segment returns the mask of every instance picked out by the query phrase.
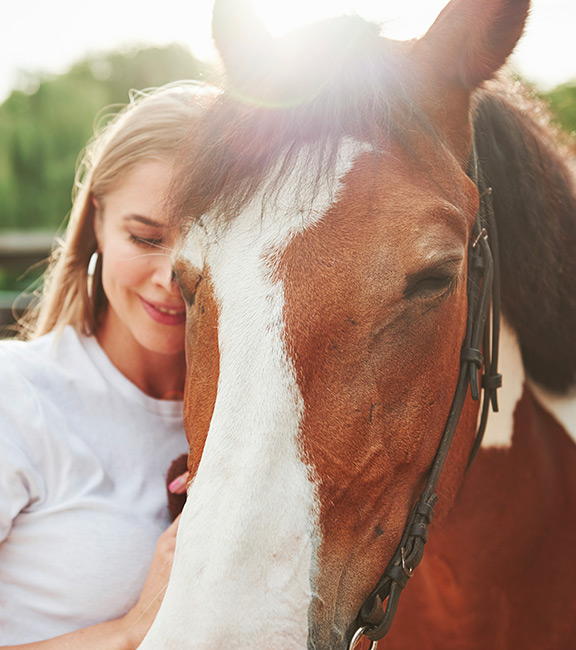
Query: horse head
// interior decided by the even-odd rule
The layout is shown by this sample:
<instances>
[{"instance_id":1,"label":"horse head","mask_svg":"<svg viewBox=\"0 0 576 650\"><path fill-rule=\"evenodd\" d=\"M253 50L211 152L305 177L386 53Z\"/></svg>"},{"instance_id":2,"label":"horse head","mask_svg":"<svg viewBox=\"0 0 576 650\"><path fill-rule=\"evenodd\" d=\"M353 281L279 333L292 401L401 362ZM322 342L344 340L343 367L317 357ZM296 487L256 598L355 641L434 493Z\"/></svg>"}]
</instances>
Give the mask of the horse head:
<instances>
[{"instance_id":1,"label":"horse head","mask_svg":"<svg viewBox=\"0 0 576 650\"><path fill-rule=\"evenodd\" d=\"M222 0L215 7L214 32L227 72L227 88L213 100L193 138L182 178L182 243L174 264L188 307L187 357L189 368L185 402L191 481L179 532L173 573L161 611L142 648L246 649L259 646L280 650L346 648L356 629L358 610L397 551L406 523L427 481L448 420L459 378L462 346L467 332L469 255L474 243L480 192L468 173L472 150L471 103L474 91L503 65L522 33L529 0L452 0L422 39L400 43L381 37L377 27L356 17L335 18L273 40L244 3ZM439 520L449 511L462 482L475 440L478 404L467 396L437 490Z\"/></svg>"}]
</instances>

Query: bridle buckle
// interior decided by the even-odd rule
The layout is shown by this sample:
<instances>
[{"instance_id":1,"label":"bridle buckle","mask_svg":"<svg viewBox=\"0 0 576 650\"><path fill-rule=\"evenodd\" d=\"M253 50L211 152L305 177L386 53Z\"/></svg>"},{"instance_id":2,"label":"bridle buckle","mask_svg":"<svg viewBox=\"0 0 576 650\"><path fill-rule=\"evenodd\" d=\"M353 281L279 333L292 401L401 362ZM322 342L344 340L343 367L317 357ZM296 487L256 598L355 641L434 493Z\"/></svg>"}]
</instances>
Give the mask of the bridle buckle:
<instances>
[{"instance_id":1,"label":"bridle buckle","mask_svg":"<svg viewBox=\"0 0 576 650\"><path fill-rule=\"evenodd\" d=\"M406 565L406 551L404 546L402 546L400 551L401 557L401 565L404 572L408 578L412 577L412 576L414 572L414 568Z\"/></svg>"},{"instance_id":2,"label":"bridle buckle","mask_svg":"<svg viewBox=\"0 0 576 650\"><path fill-rule=\"evenodd\" d=\"M355 650L360 642L362 637L367 629L366 625L362 627L358 628L349 643L348 650ZM369 650L376 650L378 645L378 641L371 641L371 644Z\"/></svg>"},{"instance_id":3,"label":"bridle buckle","mask_svg":"<svg viewBox=\"0 0 576 650\"><path fill-rule=\"evenodd\" d=\"M476 248L478 244L481 239L488 240L488 233L487 229L483 227L474 240L471 245L471 248L474 249Z\"/></svg>"}]
</instances>

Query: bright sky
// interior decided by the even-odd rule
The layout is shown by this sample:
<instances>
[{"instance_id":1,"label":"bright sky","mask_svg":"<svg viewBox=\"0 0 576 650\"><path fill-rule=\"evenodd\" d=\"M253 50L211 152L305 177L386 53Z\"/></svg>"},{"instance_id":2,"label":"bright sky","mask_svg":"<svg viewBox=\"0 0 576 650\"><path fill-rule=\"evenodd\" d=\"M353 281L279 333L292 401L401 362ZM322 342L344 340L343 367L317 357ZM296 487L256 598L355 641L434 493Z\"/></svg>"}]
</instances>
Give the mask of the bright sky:
<instances>
[{"instance_id":1,"label":"bright sky","mask_svg":"<svg viewBox=\"0 0 576 650\"><path fill-rule=\"evenodd\" d=\"M19 71L63 72L73 62L89 52L120 48L136 44L163 44L179 42L187 46L200 58L208 58L212 53L210 31L211 0L162 0L158 3L129 0L99 0L93 3L76 0L0 0L0 103L17 84ZM353 12L385 24L385 35L395 38L411 38L423 34L447 1L440 0L252 0L273 33L281 33L296 25L331 15ZM576 78L576 0L532 0L532 12L526 32L512 60L519 71L529 80L546 89Z\"/></svg>"}]
</instances>

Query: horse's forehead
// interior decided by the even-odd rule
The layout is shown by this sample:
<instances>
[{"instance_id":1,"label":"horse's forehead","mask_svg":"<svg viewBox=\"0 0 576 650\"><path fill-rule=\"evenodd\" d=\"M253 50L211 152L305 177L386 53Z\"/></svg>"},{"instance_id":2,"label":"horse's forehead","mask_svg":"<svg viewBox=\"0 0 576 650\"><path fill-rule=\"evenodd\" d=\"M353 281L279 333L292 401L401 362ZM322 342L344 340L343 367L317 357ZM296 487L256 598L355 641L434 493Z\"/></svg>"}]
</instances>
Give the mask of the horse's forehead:
<instances>
[{"instance_id":1,"label":"horse's forehead","mask_svg":"<svg viewBox=\"0 0 576 650\"><path fill-rule=\"evenodd\" d=\"M389 220L397 219L393 228L417 232L436 211L473 213L469 195L462 191L462 179L466 179L465 174L453 163L449 173L443 172L444 178L450 176L449 186L458 190L449 198L429 169L424 168L415 157L401 147L391 151L383 151L371 145L349 138L342 140L330 173L317 175L311 163L314 153L312 145L303 147L287 170L280 171L284 163L283 159L269 174L272 184L264 181L260 189L233 219L223 219L217 210L209 211L189 224L183 235L176 256L184 265L200 269L224 262L232 255L238 255L239 260L251 250L258 250L259 254L270 255L281 252L297 234L309 229L319 222L336 202L341 202L346 216L350 218L350 227L354 228L354 220L361 211L369 211L378 206L369 207L376 195L386 196L386 212ZM344 179L353 170L353 192L347 192L347 199L344 203Z\"/></svg>"},{"instance_id":2,"label":"horse's forehead","mask_svg":"<svg viewBox=\"0 0 576 650\"><path fill-rule=\"evenodd\" d=\"M192 266L203 267L207 261L213 262L224 248L235 247L243 248L250 245L257 245L259 249L268 252L288 242L293 235L314 224L322 217L337 198L344 177L360 154L371 149L370 145L351 139L345 139L339 148L332 173L316 182L310 180L309 165L314 153L311 146L303 147L287 171L279 172L284 163L283 159L270 172L258 191L241 211L231 219L224 218L217 210L209 211L192 222L184 233L182 246L177 255L182 257Z\"/></svg>"}]
</instances>

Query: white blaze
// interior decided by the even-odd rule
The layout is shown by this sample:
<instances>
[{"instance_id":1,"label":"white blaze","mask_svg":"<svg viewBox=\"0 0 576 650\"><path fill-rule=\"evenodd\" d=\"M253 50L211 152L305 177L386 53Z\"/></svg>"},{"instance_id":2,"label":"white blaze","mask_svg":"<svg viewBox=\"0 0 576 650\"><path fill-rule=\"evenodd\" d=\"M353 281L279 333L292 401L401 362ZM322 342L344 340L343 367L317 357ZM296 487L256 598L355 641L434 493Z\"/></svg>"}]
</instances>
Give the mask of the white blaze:
<instances>
[{"instance_id":1,"label":"white blaze","mask_svg":"<svg viewBox=\"0 0 576 650\"><path fill-rule=\"evenodd\" d=\"M355 156L363 150L363 146L348 140L341 148L334 182L325 181L310 194L297 185L309 166L304 151L273 202L273 209L262 213L262 196L258 194L245 211L224 228L213 215L204 216L202 225L192 226L183 255L194 264L209 269L219 313L218 330L220 369L217 398L203 455L181 519L171 580L160 613L140 648L148 650L198 650L231 648L245 650L261 647L271 650L303 650L307 647L308 613L318 531L314 481L300 454L297 439L304 405L285 345L284 320L284 287L274 274L278 258L293 236L320 220L335 199L341 177L351 168Z\"/></svg>"}]
</instances>

